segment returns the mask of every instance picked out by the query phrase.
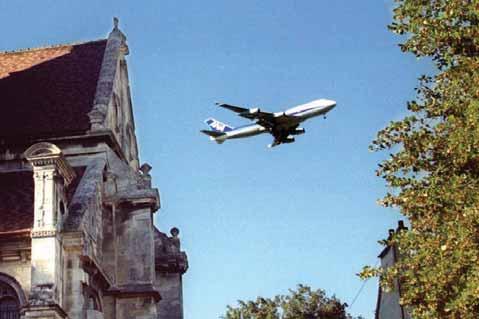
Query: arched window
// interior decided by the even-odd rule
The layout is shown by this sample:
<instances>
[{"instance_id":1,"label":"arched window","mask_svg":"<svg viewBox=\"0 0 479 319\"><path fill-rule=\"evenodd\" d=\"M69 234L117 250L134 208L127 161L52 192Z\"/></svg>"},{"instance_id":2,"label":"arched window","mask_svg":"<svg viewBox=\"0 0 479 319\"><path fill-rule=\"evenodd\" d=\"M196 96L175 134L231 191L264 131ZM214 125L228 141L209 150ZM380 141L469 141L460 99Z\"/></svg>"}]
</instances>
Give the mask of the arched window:
<instances>
[{"instance_id":1,"label":"arched window","mask_svg":"<svg viewBox=\"0 0 479 319\"><path fill-rule=\"evenodd\" d=\"M20 318L20 309L26 305L26 298L22 289L19 283L12 277L6 274L0 273L0 319L16 319Z\"/></svg>"},{"instance_id":2,"label":"arched window","mask_svg":"<svg viewBox=\"0 0 479 319\"><path fill-rule=\"evenodd\" d=\"M20 302L14 289L9 285L5 283L0 281L0 319L19 319Z\"/></svg>"}]
</instances>

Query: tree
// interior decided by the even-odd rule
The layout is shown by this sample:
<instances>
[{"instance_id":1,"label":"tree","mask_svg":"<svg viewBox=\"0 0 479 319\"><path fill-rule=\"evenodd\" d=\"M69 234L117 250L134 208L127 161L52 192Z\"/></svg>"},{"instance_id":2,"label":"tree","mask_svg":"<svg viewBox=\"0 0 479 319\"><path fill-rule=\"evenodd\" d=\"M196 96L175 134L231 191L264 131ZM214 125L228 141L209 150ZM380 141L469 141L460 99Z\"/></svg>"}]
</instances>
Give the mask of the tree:
<instances>
[{"instance_id":1,"label":"tree","mask_svg":"<svg viewBox=\"0 0 479 319\"><path fill-rule=\"evenodd\" d=\"M312 290L309 286L299 285L296 290L290 290L290 295L278 295L271 299L267 298L259 297L254 301L238 301L239 307L234 307L228 306L227 311L223 319L353 319L346 311L347 304L341 302L335 297L327 297L323 290Z\"/></svg>"},{"instance_id":2,"label":"tree","mask_svg":"<svg viewBox=\"0 0 479 319\"><path fill-rule=\"evenodd\" d=\"M365 267L361 275L365 277L380 275L382 285L390 287L396 278L401 284L401 303L412 312L413 318L477 318L479 313L479 1L473 0L396 0L393 22L389 27L393 32L403 35L405 41L400 46L402 51L412 53L419 57L432 58L437 68L435 74L421 77L417 89L417 98L406 105L411 114L399 121L395 121L379 132L371 147L375 151L392 151L388 159L379 164L377 174L385 179L387 185L393 190L379 202L386 207L395 207L410 220L410 230L400 232L386 243L398 246L401 258L398 263L385 270Z\"/></svg>"}]
</instances>

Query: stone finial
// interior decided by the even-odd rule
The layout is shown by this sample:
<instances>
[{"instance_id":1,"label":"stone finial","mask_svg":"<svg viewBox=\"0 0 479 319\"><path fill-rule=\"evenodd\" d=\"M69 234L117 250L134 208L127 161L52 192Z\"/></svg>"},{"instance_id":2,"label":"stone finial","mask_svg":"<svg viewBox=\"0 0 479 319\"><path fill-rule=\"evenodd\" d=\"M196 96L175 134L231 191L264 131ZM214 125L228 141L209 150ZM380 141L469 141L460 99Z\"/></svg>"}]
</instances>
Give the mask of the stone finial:
<instances>
[{"instance_id":1,"label":"stone finial","mask_svg":"<svg viewBox=\"0 0 479 319\"><path fill-rule=\"evenodd\" d=\"M139 168L140 170L143 174L144 175L149 175L150 170L151 172L152 166L147 163L145 163Z\"/></svg>"},{"instance_id":2,"label":"stone finial","mask_svg":"<svg viewBox=\"0 0 479 319\"><path fill-rule=\"evenodd\" d=\"M146 189L151 188L152 184L151 179L151 175L148 173L150 172L152 168L148 163L144 163L139 169L141 173L140 175L141 181L139 186L141 187L139 188Z\"/></svg>"},{"instance_id":3,"label":"stone finial","mask_svg":"<svg viewBox=\"0 0 479 319\"><path fill-rule=\"evenodd\" d=\"M178 228L177 227L173 227L172 229L171 227L170 234L175 238L177 238L180 232Z\"/></svg>"},{"instance_id":4,"label":"stone finial","mask_svg":"<svg viewBox=\"0 0 479 319\"><path fill-rule=\"evenodd\" d=\"M172 229L171 227L170 234L172 235L171 240L170 238L172 244L180 251L181 247L180 240L178 236L180 231L179 230L178 228L174 227Z\"/></svg>"},{"instance_id":5,"label":"stone finial","mask_svg":"<svg viewBox=\"0 0 479 319\"><path fill-rule=\"evenodd\" d=\"M114 30L117 30L118 28L119 23L119 19L116 17L113 18Z\"/></svg>"}]
</instances>

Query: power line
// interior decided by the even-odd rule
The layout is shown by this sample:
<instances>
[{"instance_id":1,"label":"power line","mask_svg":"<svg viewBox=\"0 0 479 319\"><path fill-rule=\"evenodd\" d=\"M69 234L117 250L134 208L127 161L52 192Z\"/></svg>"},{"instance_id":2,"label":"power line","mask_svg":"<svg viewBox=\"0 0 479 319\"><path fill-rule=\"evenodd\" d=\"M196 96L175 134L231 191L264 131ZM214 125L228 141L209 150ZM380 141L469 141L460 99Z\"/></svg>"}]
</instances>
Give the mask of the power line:
<instances>
[{"instance_id":1,"label":"power line","mask_svg":"<svg viewBox=\"0 0 479 319\"><path fill-rule=\"evenodd\" d=\"M351 309L357 299L361 293L364 288L366 284L370 279L369 277L368 279L364 280L361 286L353 299L350 304L348 308Z\"/></svg>"},{"instance_id":2,"label":"power line","mask_svg":"<svg viewBox=\"0 0 479 319\"><path fill-rule=\"evenodd\" d=\"M350 310L362 292L366 284L370 279L369 277L368 279L364 280L358 291L353 299L349 305L348 309L349 308ZM379 266L379 261L377 261L375 266L374 266L375 268Z\"/></svg>"}]
</instances>

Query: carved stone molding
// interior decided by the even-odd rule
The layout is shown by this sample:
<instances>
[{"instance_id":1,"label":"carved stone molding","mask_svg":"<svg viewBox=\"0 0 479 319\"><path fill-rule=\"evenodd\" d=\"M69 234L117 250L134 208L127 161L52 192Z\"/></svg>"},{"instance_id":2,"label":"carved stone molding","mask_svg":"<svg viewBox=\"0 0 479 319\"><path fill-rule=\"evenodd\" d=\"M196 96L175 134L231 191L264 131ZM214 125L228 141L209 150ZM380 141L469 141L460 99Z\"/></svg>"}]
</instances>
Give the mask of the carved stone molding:
<instances>
[{"instance_id":1,"label":"carved stone molding","mask_svg":"<svg viewBox=\"0 0 479 319\"><path fill-rule=\"evenodd\" d=\"M167 273L176 273L183 274L187 271L188 267L188 262L187 258L186 253L182 252L178 252L176 253L171 253L162 255L155 258L155 267L157 271Z\"/></svg>"},{"instance_id":2,"label":"carved stone molding","mask_svg":"<svg viewBox=\"0 0 479 319\"><path fill-rule=\"evenodd\" d=\"M114 296L119 299L126 298L142 297L145 298L154 298L155 302L159 302L162 298L159 292L153 285L149 284L132 284L130 285L124 285L117 287L112 288L104 292L104 295L110 295Z\"/></svg>"},{"instance_id":3,"label":"carved stone molding","mask_svg":"<svg viewBox=\"0 0 479 319\"><path fill-rule=\"evenodd\" d=\"M57 233L57 231L55 230L35 230L37 231L32 231L31 236L33 238L38 238L51 237L55 237Z\"/></svg>"},{"instance_id":4,"label":"carved stone molding","mask_svg":"<svg viewBox=\"0 0 479 319\"><path fill-rule=\"evenodd\" d=\"M47 166L54 166L58 173L63 177L65 186L67 186L74 180L76 176L75 172L68 163L65 159L62 152L60 148L53 144L44 142L42 142L33 145L26 150L24 154L28 161L36 168L41 168Z\"/></svg>"},{"instance_id":5,"label":"carved stone molding","mask_svg":"<svg viewBox=\"0 0 479 319\"><path fill-rule=\"evenodd\" d=\"M30 304L23 309L24 316L21 318L30 319L42 319L46 318L51 319L63 319L68 317L68 315L58 304L40 305L34 305Z\"/></svg>"},{"instance_id":6,"label":"carved stone molding","mask_svg":"<svg viewBox=\"0 0 479 319\"><path fill-rule=\"evenodd\" d=\"M100 130L105 129L104 123L106 116L107 105L97 104L95 108L91 111L88 114L92 128L92 130Z\"/></svg>"}]
</instances>

